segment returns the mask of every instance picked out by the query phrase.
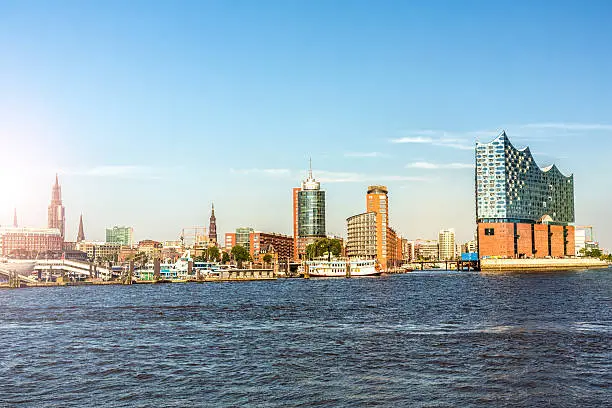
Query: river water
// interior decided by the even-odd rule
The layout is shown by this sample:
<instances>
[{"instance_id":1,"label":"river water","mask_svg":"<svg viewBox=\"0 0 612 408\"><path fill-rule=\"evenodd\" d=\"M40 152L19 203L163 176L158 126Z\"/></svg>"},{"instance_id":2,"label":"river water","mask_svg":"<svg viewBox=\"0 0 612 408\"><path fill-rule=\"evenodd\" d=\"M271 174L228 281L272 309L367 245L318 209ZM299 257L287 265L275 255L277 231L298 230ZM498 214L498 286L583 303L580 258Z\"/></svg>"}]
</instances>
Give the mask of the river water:
<instances>
[{"instance_id":1,"label":"river water","mask_svg":"<svg viewBox=\"0 0 612 408\"><path fill-rule=\"evenodd\" d=\"M604 407L612 402L612 270L537 274L482 275L473 273L421 272L377 278L310 280L297 279L262 282L39 288L0 291L0 406L62 407L313 406L512 407Z\"/></svg>"}]
</instances>

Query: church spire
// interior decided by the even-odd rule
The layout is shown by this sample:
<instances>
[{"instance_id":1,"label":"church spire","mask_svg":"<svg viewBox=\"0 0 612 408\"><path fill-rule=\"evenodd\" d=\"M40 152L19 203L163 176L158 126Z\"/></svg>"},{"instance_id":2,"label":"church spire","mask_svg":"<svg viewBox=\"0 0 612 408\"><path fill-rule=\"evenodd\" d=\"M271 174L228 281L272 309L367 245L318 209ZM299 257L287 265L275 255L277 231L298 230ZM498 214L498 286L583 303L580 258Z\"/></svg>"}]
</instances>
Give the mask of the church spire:
<instances>
[{"instance_id":1,"label":"church spire","mask_svg":"<svg viewBox=\"0 0 612 408\"><path fill-rule=\"evenodd\" d=\"M85 240L85 237L83 225L83 218L81 213L80 217L79 226L77 237L77 242L81 242Z\"/></svg>"},{"instance_id":2,"label":"church spire","mask_svg":"<svg viewBox=\"0 0 612 408\"><path fill-rule=\"evenodd\" d=\"M52 189L52 197L51 202L48 208L48 228L56 228L60 230L60 234L63 240L65 237L65 209L62 203L61 194L61 186L59 185L58 174L56 172L55 184Z\"/></svg>"},{"instance_id":3,"label":"church spire","mask_svg":"<svg viewBox=\"0 0 612 408\"><path fill-rule=\"evenodd\" d=\"M16 228L18 227L17 214L16 207L14 210L14 214L13 227Z\"/></svg>"},{"instance_id":4,"label":"church spire","mask_svg":"<svg viewBox=\"0 0 612 408\"><path fill-rule=\"evenodd\" d=\"M214 208L214 203L212 203L211 208L211 214L209 224L209 241L213 243L216 247L218 241L217 241L216 220Z\"/></svg>"}]
</instances>

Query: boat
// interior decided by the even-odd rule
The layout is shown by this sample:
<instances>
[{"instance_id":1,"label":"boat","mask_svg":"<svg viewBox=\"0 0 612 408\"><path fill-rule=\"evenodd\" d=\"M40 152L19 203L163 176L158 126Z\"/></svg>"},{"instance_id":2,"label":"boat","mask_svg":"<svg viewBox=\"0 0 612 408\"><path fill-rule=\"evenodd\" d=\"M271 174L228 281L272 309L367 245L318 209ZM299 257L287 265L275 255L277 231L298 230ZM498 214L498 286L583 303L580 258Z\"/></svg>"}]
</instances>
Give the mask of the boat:
<instances>
[{"instance_id":1,"label":"boat","mask_svg":"<svg viewBox=\"0 0 612 408\"><path fill-rule=\"evenodd\" d=\"M359 259L352 259L350 260L338 260L316 261L310 261L306 263L308 267L308 273L310 277L346 277L369 276L375 276L380 275L382 271L379 263L374 259L363 260Z\"/></svg>"},{"instance_id":2,"label":"boat","mask_svg":"<svg viewBox=\"0 0 612 408\"><path fill-rule=\"evenodd\" d=\"M220 267L218 263L212 262L194 262L188 249L175 263L166 262L160 264L160 274L159 279L172 281L181 280L185 280L212 275L215 276L219 274ZM143 268L138 269L134 271L137 278L144 280L154 280L154 263L149 263ZM190 262L192 266L191 272L189 266Z\"/></svg>"},{"instance_id":3,"label":"boat","mask_svg":"<svg viewBox=\"0 0 612 408\"><path fill-rule=\"evenodd\" d=\"M401 264L400 269L404 272L410 272L414 271L413 265L406 263L402 265Z\"/></svg>"},{"instance_id":4,"label":"boat","mask_svg":"<svg viewBox=\"0 0 612 408\"><path fill-rule=\"evenodd\" d=\"M1 269L7 272L16 272L16 273L24 276L28 276L32 275L36 261L34 260L21 260L4 258L0 258L0 269Z\"/></svg>"}]
</instances>

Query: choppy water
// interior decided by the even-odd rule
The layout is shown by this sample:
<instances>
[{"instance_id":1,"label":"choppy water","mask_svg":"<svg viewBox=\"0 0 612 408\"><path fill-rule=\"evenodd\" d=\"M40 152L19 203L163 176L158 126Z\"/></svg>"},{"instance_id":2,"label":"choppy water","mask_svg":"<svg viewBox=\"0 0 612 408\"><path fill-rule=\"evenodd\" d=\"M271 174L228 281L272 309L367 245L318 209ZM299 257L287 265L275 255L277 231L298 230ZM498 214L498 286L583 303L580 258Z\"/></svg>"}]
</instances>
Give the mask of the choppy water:
<instances>
[{"instance_id":1,"label":"choppy water","mask_svg":"<svg viewBox=\"0 0 612 408\"><path fill-rule=\"evenodd\" d=\"M546 274L486 276L464 273L420 273L378 278L323 280L283 280L267 282L44 288L0 291L0 406L125 407L242 406L478 406L526 406L609 407L612 399L612 271L590 271Z\"/></svg>"}]
</instances>

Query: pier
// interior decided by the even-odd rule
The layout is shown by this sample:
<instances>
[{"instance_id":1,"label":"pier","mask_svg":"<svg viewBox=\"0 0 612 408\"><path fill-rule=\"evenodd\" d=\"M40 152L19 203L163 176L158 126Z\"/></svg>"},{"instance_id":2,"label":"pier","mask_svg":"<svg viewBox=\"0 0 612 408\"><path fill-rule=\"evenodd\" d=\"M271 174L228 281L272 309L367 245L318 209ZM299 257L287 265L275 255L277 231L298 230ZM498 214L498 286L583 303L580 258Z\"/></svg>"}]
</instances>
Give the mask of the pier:
<instances>
[{"instance_id":1,"label":"pier","mask_svg":"<svg viewBox=\"0 0 612 408\"><path fill-rule=\"evenodd\" d=\"M108 280L94 277L87 277L83 278L82 274L74 275L69 275L64 272L57 266L61 265L56 263L56 269L51 268L50 271L61 274L53 280L38 280L32 277L23 276L11 271L0 269L0 275L4 276L8 278L8 284L1 283L0 288L50 287L65 286L112 285L150 284L173 283L183 283L230 282L262 281L277 280L277 275L273 269L237 269L225 270L215 274L211 274L195 275L186 279L165 279L158 277L148 280L143 280L135 278L130 270L116 278ZM44 272L50 269L43 268Z\"/></svg>"},{"instance_id":2,"label":"pier","mask_svg":"<svg viewBox=\"0 0 612 408\"><path fill-rule=\"evenodd\" d=\"M414 266L414 270L425 270L425 267L429 265L430 267L429 269L449 270L466 271L480 271L480 260L454 260L434 261L430 261L422 260L420 261L413 261L410 263Z\"/></svg>"}]
</instances>

